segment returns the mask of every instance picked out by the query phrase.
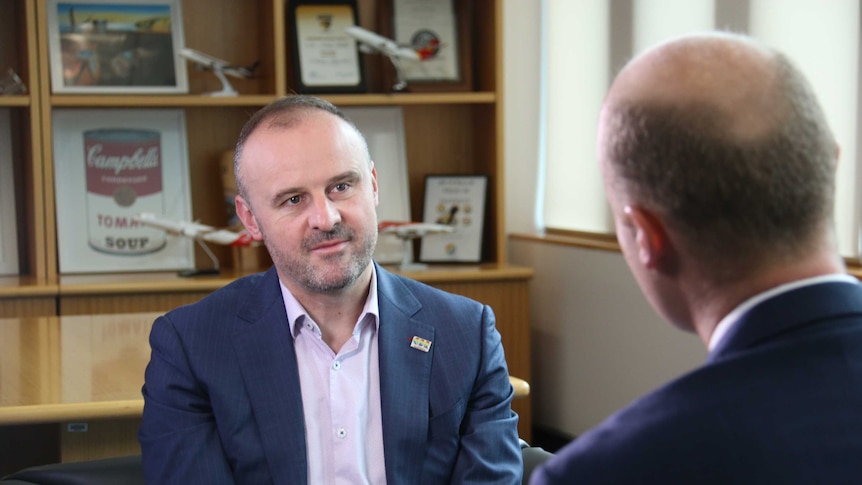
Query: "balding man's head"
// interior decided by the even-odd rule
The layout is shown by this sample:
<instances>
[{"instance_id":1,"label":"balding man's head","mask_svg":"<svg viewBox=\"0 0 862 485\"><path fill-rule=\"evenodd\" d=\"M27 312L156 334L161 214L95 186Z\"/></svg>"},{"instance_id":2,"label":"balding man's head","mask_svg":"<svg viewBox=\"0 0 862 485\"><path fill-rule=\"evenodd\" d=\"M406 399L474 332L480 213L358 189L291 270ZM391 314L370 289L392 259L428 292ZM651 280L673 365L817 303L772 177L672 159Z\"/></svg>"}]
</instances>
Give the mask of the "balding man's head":
<instances>
[{"instance_id":1,"label":"balding man's head","mask_svg":"<svg viewBox=\"0 0 862 485\"><path fill-rule=\"evenodd\" d=\"M684 109L694 106L709 106L713 117L721 116L721 128L744 138L750 138L765 132L778 116L776 108L782 97L776 66L776 54L745 38L726 34L708 34L680 38L655 47L633 61L622 70L614 82L607 99L608 104L622 103Z\"/></svg>"},{"instance_id":2,"label":"balding man's head","mask_svg":"<svg viewBox=\"0 0 862 485\"><path fill-rule=\"evenodd\" d=\"M694 253L717 261L716 267L734 271L722 259L725 254L744 265L772 254L784 258L803 251L823 232L831 228L835 144L819 105L805 79L784 56L741 35L710 33L677 38L659 45L631 61L615 79L603 106L599 131L599 151L610 189L667 217L667 224L683 238Z\"/></svg>"}]
</instances>

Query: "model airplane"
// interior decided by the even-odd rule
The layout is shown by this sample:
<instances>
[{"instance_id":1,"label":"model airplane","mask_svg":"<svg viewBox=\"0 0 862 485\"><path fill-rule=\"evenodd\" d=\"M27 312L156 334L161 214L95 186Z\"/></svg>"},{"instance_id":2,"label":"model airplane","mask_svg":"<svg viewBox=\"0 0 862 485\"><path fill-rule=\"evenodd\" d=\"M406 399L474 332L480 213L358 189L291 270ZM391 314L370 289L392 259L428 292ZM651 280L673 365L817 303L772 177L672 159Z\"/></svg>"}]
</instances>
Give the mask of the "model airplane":
<instances>
[{"instance_id":1,"label":"model airplane","mask_svg":"<svg viewBox=\"0 0 862 485\"><path fill-rule=\"evenodd\" d=\"M425 235L438 233L453 232L453 227L447 225L432 223L404 222L384 221L378 224L378 231L381 233L392 233L401 238L411 239L424 237Z\"/></svg>"},{"instance_id":2,"label":"model airplane","mask_svg":"<svg viewBox=\"0 0 862 485\"><path fill-rule=\"evenodd\" d=\"M247 78L252 77L254 71L257 67L258 61L248 66L240 66L232 65L227 62L191 48L181 48L179 54L183 57L193 62L199 68L205 70L211 70L222 83L222 90L213 92L207 94L211 96L237 96L238 92L234 89L228 81L225 75L229 75L238 78Z\"/></svg>"},{"instance_id":3,"label":"model airplane","mask_svg":"<svg viewBox=\"0 0 862 485\"><path fill-rule=\"evenodd\" d=\"M401 271L411 271L427 269L427 264L413 262L413 247L412 240L423 237L430 234L453 232L454 228L450 226L433 223L383 221L378 224L378 231L382 234L393 234L402 240L404 245L402 260L399 267Z\"/></svg>"},{"instance_id":4,"label":"model airplane","mask_svg":"<svg viewBox=\"0 0 862 485\"><path fill-rule=\"evenodd\" d=\"M392 88L396 91L402 91L407 85L406 79L402 73L401 60L414 61L421 61L431 57L436 54L435 46L424 46L417 49L411 46L401 46L391 39L382 36L376 33L357 26L349 26L345 28L345 32L359 43L359 50L365 53L379 53L388 57L396 70L397 82Z\"/></svg>"},{"instance_id":5,"label":"model airplane","mask_svg":"<svg viewBox=\"0 0 862 485\"><path fill-rule=\"evenodd\" d=\"M176 221L159 217L151 213L142 213L131 218L142 225L158 228L163 230L170 234L189 238L201 241L232 246L254 246L260 244L245 231L237 232L227 229L218 229L212 226L201 224L196 222Z\"/></svg>"}]
</instances>

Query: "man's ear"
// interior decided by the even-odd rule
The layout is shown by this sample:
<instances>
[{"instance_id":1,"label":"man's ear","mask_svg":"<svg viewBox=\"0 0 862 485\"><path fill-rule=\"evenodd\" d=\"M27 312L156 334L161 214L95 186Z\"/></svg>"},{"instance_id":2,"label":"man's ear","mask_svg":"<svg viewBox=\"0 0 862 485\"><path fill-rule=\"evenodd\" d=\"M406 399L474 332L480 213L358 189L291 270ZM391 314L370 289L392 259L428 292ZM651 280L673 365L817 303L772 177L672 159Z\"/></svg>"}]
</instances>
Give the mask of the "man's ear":
<instances>
[{"instance_id":1,"label":"man's ear","mask_svg":"<svg viewBox=\"0 0 862 485\"><path fill-rule=\"evenodd\" d=\"M249 204L244 199L241 195L235 195L235 206L237 215L244 226L253 239L258 241L262 241L262 234Z\"/></svg>"},{"instance_id":2,"label":"man's ear","mask_svg":"<svg viewBox=\"0 0 862 485\"><path fill-rule=\"evenodd\" d=\"M379 203L378 183L377 178L377 171L372 160L370 167L370 171L372 184L373 196L375 207L377 207Z\"/></svg>"},{"instance_id":3,"label":"man's ear","mask_svg":"<svg viewBox=\"0 0 862 485\"><path fill-rule=\"evenodd\" d=\"M672 249L669 238L663 223L652 211L639 206L625 206L624 212L635 232L635 242L640 262L647 268L663 270Z\"/></svg>"}]
</instances>

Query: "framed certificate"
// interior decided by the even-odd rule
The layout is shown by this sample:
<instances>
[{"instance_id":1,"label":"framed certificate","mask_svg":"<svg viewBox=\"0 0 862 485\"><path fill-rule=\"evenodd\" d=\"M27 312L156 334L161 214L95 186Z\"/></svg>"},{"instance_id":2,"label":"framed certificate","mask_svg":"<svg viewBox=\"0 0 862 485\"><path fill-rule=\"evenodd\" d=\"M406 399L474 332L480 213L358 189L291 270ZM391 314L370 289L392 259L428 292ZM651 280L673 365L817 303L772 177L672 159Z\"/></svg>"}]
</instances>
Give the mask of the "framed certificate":
<instances>
[{"instance_id":1,"label":"framed certificate","mask_svg":"<svg viewBox=\"0 0 862 485\"><path fill-rule=\"evenodd\" d=\"M392 38L397 44L410 46L420 52L424 59L420 61L405 60L401 61L401 71L408 84L405 92L469 91L473 90L472 69L472 55L471 22L472 0L381 0L378 6L379 24L382 35ZM382 69L388 85L394 84L395 74L394 68L387 61Z\"/></svg>"},{"instance_id":2,"label":"framed certificate","mask_svg":"<svg viewBox=\"0 0 862 485\"><path fill-rule=\"evenodd\" d=\"M449 225L454 228L453 232L428 235L422 238L420 260L424 262L480 262L488 176L483 175L428 175L425 180L425 189L423 222Z\"/></svg>"},{"instance_id":3,"label":"framed certificate","mask_svg":"<svg viewBox=\"0 0 862 485\"><path fill-rule=\"evenodd\" d=\"M363 66L356 41L345 32L346 27L358 25L356 0L301 0L290 4L288 13L289 21L288 27L292 33L293 83L292 90L299 93L358 93L367 91Z\"/></svg>"}]
</instances>

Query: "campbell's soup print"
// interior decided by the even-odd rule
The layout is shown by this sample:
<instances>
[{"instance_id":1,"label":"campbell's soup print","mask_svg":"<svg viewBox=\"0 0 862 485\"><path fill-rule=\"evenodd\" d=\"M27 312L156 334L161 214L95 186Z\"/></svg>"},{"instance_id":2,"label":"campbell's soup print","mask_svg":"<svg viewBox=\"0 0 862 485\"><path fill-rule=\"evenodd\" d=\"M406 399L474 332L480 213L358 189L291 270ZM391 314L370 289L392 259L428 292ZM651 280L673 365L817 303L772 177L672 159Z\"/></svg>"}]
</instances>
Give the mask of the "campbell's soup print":
<instances>
[{"instance_id":1,"label":"campbell's soup print","mask_svg":"<svg viewBox=\"0 0 862 485\"><path fill-rule=\"evenodd\" d=\"M164 231L140 225L132 220L132 216L145 212L164 214L160 133L156 131L131 129L98 129L84 132L84 142L87 195L88 242L91 247L102 252L123 255L136 255L154 252L165 246L167 236Z\"/></svg>"}]
</instances>

